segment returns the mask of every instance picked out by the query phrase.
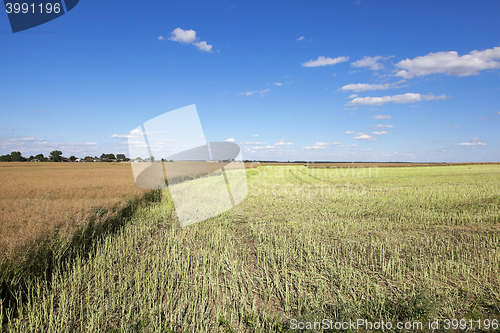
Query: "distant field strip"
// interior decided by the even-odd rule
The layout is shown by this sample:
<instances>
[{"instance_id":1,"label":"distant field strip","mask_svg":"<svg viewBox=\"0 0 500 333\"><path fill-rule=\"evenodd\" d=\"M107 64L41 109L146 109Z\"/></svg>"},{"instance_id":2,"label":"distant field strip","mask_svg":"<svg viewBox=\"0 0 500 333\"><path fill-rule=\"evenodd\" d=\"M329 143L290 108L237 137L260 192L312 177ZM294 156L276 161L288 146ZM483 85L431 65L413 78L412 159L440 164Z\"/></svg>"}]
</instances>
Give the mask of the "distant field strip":
<instances>
[{"instance_id":1,"label":"distant field strip","mask_svg":"<svg viewBox=\"0 0 500 333\"><path fill-rule=\"evenodd\" d=\"M52 283L33 282L30 288L30 301L22 305L18 316L10 315L10 321L3 326L5 331L95 332L285 332L292 317L301 321L341 320L358 319L393 321L427 320L437 318L500 319L500 167L496 165L475 165L371 169L353 168L343 173L336 169L316 170L313 174L305 166L261 166L247 170L249 190L248 197L237 207L215 218L183 228L179 227L168 189L164 193L162 201L137 212L129 223L116 234L105 238L90 256L79 257L54 271Z\"/></svg>"}]
</instances>

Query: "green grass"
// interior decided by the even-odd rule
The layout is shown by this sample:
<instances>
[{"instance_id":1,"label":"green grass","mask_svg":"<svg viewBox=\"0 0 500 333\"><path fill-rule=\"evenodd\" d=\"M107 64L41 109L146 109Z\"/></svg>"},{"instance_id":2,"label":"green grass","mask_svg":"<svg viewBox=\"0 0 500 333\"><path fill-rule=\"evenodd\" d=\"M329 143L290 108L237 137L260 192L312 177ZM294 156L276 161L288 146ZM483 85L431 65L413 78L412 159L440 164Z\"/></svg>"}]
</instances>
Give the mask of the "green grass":
<instances>
[{"instance_id":1,"label":"green grass","mask_svg":"<svg viewBox=\"0 0 500 333\"><path fill-rule=\"evenodd\" d=\"M492 165L371 169L355 169L346 174L334 169L311 170L304 167L261 167L247 170L249 181L249 196L236 208L217 217L185 228L179 228L167 189L162 201L137 211L127 225L100 241L95 250L56 267L50 281L34 280L29 283L29 297L3 327L3 331L36 332L273 332L288 331L290 318L306 321L365 319L373 321L433 320L439 318L500 319L500 167Z\"/></svg>"}]
</instances>

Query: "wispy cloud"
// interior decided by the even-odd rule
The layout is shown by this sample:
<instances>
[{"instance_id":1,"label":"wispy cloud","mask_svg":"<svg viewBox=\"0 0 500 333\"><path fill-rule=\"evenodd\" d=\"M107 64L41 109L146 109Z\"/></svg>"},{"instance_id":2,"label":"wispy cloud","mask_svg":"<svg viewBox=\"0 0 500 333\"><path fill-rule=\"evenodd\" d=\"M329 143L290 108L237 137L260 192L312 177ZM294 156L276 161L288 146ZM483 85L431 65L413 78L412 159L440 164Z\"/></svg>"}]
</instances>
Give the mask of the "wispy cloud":
<instances>
[{"instance_id":1,"label":"wispy cloud","mask_svg":"<svg viewBox=\"0 0 500 333\"><path fill-rule=\"evenodd\" d=\"M288 141L284 139L279 140L278 142L274 143L274 146L280 146L293 145L293 143Z\"/></svg>"},{"instance_id":2,"label":"wispy cloud","mask_svg":"<svg viewBox=\"0 0 500 333\"><path fill-rule=\"evenodd\" d=\"M164 40L165 38L165 36L164 38L161 34L158 38L158 40Z\"/></svg>"},{"instance_id":3,"label":"wispy cloud","mask_svg":"<svg viewBox=\"0 0 500 333\"><path fill-rule=\"evenodd\" d=\"M373 133L371 134L378 135L385 135L389 133L385 131L374 131L370 133Z\"/></svg>"},{"instance_id":4,"label":"wispy cloud","mask_svg":"<svg viewBox=\"0 0 500 333\"><path fill-rule=\"evenodd\" d=\"M348 61L350 57L340 56L336 58L332 58L321 56L319 56L317 60L310 60L306 62L302 63L302 67L317 67L330 65L334 65L339 63Z\"/></svg>"},{"instance_id":5,"label":"wispy cloud","mask_svg":"<svg viewBox=\"0 0 500 333\"><path fill-rule=\"evenodd\" d=\"M399 84L400 84L405 81L401 79L401 81L393 83L377 84L368 84L364 83L352 84L345 85L339 89L340 91L345 92L361 92L365 91L382 90L392 89L396 88L400 88Z\"/></svg>"},{"instance_id":6,"label":"wispy cloud","mask_svg":"<svg viewBox=\"0 0 500 333\"><path fill-rule=\"evenodd\" d=\"M371 56L366 56L362 58L362 59L352 63L351 64L352 67L364 67L368 68L372 70L379 70L384 68L384 65L378 62L379 60L384 59L388 59L381 56L369 57Z\"/></svg>"},{"instance_id":7,"label":"wispy cloud","mask_svg":"<svg viewBox=\"0 0 500 333\"><path fill-rule=\"evenodd\" d=\"M365 84L360 83L356 84L351 84L345 85L339 89L344 92L350 91L357 92L369 91L374 90L384 90L389 89L391 88L391 84Z\"/></svg>"},{"instance_id":8,"label":"wispy cloud","mask_svg":"<svg viewBox=\"0 0 500 333\"><path fill-rule=\"evenodd\" d=\"M395 74L397 76L409 79L415 77L441 73L456 76L465 76L478 75L480 71L490 69L496 69L500 68L500 53L500 47L496 47L480 51L474 51L460 57L456 51L430 53L424 56L420 56L413 59L406 59L399 62L394 66L402 69Z\"/></svg>"},{"instance_id":9,"label":"wispy cloud","mask_svg":"<svg viewBox=\"0 0 500 333\"><path fill-rule=\"evenodd\" d=\"M255 146L248 149L250 150L267 151L271 152L274 151L279 151L279 149L277 147L270 145L266 146Z\"/></svg>"},{"instance_id":10,"label":"wispy cloud","mask_svg":"<svg viewBox=\"0 0 500 333\"><path fill-rule=\"evenodd\" d=\"M253 135L251 136L253 137L259 137L259 134L255 134Z\"/></svg>"},{"instance_id":11,"label":"wispy cloud","mask_svg":"<svg viewBox=\"0 0 500 333\"><path fill-rule=\"evenodd\" d=\"M412 103L419 102L423 100L429 101L432 100L441 100L449 97L445 95L436 96L431 94L427 95L422 95L418 93L407 93L405 94L395 95L391 96L375 97L358 97L354 99L347 104L352 105L382 105L388 103L395 103L399 104L406 103Z\"/></svg>"},{"instance_id":12,"label":"wispy cloud","mask_svg":"<svg viewBox=\"0 0 500 333\"><path fill-rule=\"evenodd\" d=\"M385 128L392 128L395 126L388 124L378 124L380 125L376 125L373 127L382 129Z\"/></svg>"},{"instance_id":13,"label":"wispy cloud","mask_svg":"<svg viewBox=\"0 0 500 333\"><path fill-rule=\"evenodd\" d=\"M474 138L466 142L465 142L457 144L459 146L486 146L487 144L480 141L482 140L478 138Z\"/></svg>"},{"instance_id":14,"label":"wispy cloud","mask_svg":"<svg viewBox=\"0 0 500 333\"><path fill-rule=\"evenodd\" d=\"M315 144L311 146L303 147L302 150L311 150L322 149L326 149L326 147L330 144L326 142L316 142Z\"/></svg>"},{"instance_id":15,"label":"wispy cloud","mask_svg":"<svg viewBox=\"0 0 500 333\"><path fill-rule=\"evenodd\" d=\"M342 148L346 147L350 148L353 147L357 147L357 145L356 144L346 145L345 145L340 142L334 142L330 144L332 145L330 146Z\"/></svg>"},{"instance_id":16,"label":"wispy cloud","mask_svg":"<svg viewBox=\"0 0 500 333\"><path fill-rule=\"evenodd\" d=\"M238 95L250 96L258 92L259 91L250 91L246 92L238 93Z\"/></svg>"},{"instance_id":17,"label":"wispy cloud","mask_svg":"<svg viewBox=\"0 0 500 333\"><path fill-rule=\"evenodd\" d=\"M65 156L69 156L75 154L89 154L90 152L97 153L97 143L95 142L78 143L70 142L51 142L41 138L37 138L33 135L29 135L27 136L4 139L0 138L0 149L10 151L21 151L25 156L29 156L30 154L47 153L50 151L55 149L63 151Z\"/></svg>"},{"instance_id":18,"label":"wispy cloud","mask_svg":"<svg viewBox=\"0 0 500 333\"><path fill-rule=\"evenodd\" d=\"M271 91L270 89L263 89L265 90L257 91L251 91L238 93L238 95L246 96L250 96L255 94L258 93L261 95L259 96L263 96L267 93Z\"/></svg>"},{"instance_id":19,"label":"wispy cloud","mask_svg":"<svg viewBox=\"0 0 500 333\"><path fill-rule=\"evenodd\" d=\"M352 131L347 131L342 134L349 135L355 134L356 133Z\"/></svg>"},{"instance_id":20,"label":"wispy cloud","mask_svg":"<svg viewBox=\"0 0 500 333\"><path fill-rule=\"evenodd\" d=\"M233 138L229 138L224 141L228 142L233 142L237 141Z\"/></svg>"},{"instance_id":21,"label":"wispy cloud","mask_svg":"<svg viewBox=\"0 0 500 333\"><path fill-rule=\"evenodd\" d=\"M300 41L304 39L304 36L300 36L302 37L297 38L297 41Z\"/></svg>"},{"instance_id":22,"label":"wispy cloud","mask_svg":"<svg viewBox=\"0 0 500 333\"><path fill-rule=\"evenodd\" d=\"M377 138L369 135L365 133L357 133L358 136L353 137L353 139L357 140L361 140L374 141L378 140Z\"/></svg>"},{"instance_id":23,"label":"wispy cloud","mask_svg":"<svg viewBox=\"0 0 500 333\"><path fill-rule=\"evenodd\" d=\"M373 116L373 119L378 120L387 120L392 118L392 116L388 115L377 115Z\"/></svg>"},{"instance_id":24,"label":"wispy cloud","mask_svg":"<svg viewBox=\"0 0 500 333\"><path fill-rule=\"evenodd\" d=\"M278 82L273 82L274 85L278 86L282 86L282 83Z\"/></svg>"},{"instance_id":25,"label":"wispy cloud","mask_svg":"<svg viewBox=\"0 0 500 333\"><path fill-rule=\"evenodd\" d=\"M459 125L452 125L450 126L446 126L446 127L451 129L458 128L459 128Z\"/></svg>"},{"instance_id":26,"label":"wispy cloud","mask_svg":"<svg viewBox=\"0 0 500 333\"><path fill-rule=\"evenodd\" d=\"M242 145L262 145L266 143L264 142L242 142L238 144Z\"/></svg>"},{"instance_id":27,"label":"wispy cloud","mask_svg":"<svg viewBox=\"0 0 500 333\"><path fill-rule=\"evenodd\" d=\"M258 93L262 96L263 96L267 93L271 91L270 89L265 89L263 90L262 90Z\"/></svg>"},{"instance_id":28,"label":"wispy cloud","mask_svg":"<svg viewBox=\"0 0 500 333\"><path fill-rule=\"evenodd\" d=\"M129 134L114 134L109 137L111 138L117 138L122 139L129 138L133 137Z\"/></svg>"}]
</instances>

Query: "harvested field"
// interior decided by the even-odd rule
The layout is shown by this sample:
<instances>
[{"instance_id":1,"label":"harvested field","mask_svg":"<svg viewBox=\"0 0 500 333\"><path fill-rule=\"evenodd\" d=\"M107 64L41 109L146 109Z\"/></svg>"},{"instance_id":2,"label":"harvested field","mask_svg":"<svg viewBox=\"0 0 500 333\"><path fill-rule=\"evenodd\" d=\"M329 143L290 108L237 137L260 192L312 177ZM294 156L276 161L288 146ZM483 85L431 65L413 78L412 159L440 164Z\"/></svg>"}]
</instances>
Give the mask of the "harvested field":
<instances>
[{"instance_id":1,"label":"harvested field","mask_svg":"<svg viewBox=\"0 0 500 333\"><path fill-rule=\"evenodd\" d=\"M338 172L334 169L310 170L303 166L262 166L247 169L249 194L240 205L218 216L180 229L169 190L164 190L162 201L136 211L132 219L118 232L102 239L91 254L77 255L69 262L55 266L50 283L34 281L25 285L29 299L19 306L19 314L3 310L8 320L4 328L10 332L42 331L61 332L298 332L292 325L293 321L312 322L325 318L341 322L363 318L371 322L393 322L393 332L397 322L422 322L425 331L429 321L439 320L442 328L445 319L456 318L478 321L487 332L500 320L500 297L498 290L500 271L500 167L496 165L402 168L380 168L377 173L360 175Z\"/></svg>"}]
</instances>

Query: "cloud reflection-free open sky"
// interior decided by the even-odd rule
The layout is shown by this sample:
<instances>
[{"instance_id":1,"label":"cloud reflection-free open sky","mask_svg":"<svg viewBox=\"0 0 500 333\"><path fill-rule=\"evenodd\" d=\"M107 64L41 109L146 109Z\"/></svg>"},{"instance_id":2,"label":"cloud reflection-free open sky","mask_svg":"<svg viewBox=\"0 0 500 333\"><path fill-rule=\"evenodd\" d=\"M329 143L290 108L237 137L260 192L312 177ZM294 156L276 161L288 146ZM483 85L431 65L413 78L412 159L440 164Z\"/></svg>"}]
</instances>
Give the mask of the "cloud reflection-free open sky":
<instances>
[{"instance_id":1,"label":"cloud reflection-free open sky","mask_svg":"<svg viewBox=\"0 0 500 333\"><path fill-rule=\"evenodd\" d=\"M226 141L240 144L245 159L280 160L386 161L500 161L500 1L266 1L106 1L86 0L60 18L24 32L11 34L6 13L0 16L0 155L19 149L25 157L58 149L68 156L99 155L103 153L127 153L128 132L155 116L192 104L196 105L207 141Z\"/></svg>"}]
</instances>

